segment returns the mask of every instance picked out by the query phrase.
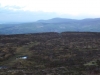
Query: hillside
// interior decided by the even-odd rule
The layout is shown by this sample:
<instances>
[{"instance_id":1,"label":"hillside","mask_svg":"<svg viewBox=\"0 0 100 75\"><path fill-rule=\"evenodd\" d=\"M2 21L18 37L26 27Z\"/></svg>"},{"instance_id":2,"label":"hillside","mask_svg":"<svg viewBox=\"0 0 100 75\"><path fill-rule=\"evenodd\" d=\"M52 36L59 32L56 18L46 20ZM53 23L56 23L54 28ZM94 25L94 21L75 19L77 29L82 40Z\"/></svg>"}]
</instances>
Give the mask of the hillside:
<instances>
[{"instance_id":1,"label":"hillside","mask_svg":"<svg viewBox=\"0 0 100 75\"><path fill-rule=\"evenodd\" d=\"M0 24L0 34L16 34L31 33L46 32L62 32L67 31L74 32L72 31L76 32L78 31L79 32L100 32L100 18L93 19L89 19L77 20L72 19L58 18L52 18L54 19L44 20L40 20L35 22L27 23L12 24Z\"/></svg>"},{"instance_id":2,"label":"hillside","mask_svg":"<svg viewBox=\"0 0 100 75\"><path fill-rule=\"evenodd\" d=\"M27 34L9 35L1 35L0 38L0 75L59 75L57 74L62 75L100 75L100 33L86 32L66 32L60 33L50 32L48 33L43 33Z\"/></svg>"}]
</instances>

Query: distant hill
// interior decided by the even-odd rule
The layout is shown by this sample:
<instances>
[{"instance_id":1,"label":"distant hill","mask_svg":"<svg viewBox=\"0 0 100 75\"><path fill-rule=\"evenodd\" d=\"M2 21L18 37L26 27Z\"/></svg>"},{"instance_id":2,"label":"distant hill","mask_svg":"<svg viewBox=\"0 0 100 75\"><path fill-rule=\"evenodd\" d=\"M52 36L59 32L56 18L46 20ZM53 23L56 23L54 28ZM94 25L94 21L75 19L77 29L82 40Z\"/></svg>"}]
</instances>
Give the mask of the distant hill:
<instances>
[{"instance_id":1,"label":"distant hill","mask_svg":"<svg viewBox=\"0 0 100 75\"><path fill-rule=\"evenodd\" d=\"M17 34L32 33L47 32L62 32L66 31L73 32L71 31L77 32L75 31L82 32L100 32L100 18L90 19L77 20L73 19L59 18L52 18L54 19L44 20L39 20L35 22L25 23L20 23L16 24L18 23L14 24L16 23L8 24L0 24L0 34Z\"/></svg>"},{"instance_id":2,"label":"distant hill","mask_svg":"<svg viewBox=\"0 0 100 75\"><path fill-rule=\"evenodd\" d=\"M44 20L40 20L36 22L43 23L66 23L74 21L78 21L74 19L72 19L60 18L52 18L54 19Z\"/></svg>"}]
</instances>

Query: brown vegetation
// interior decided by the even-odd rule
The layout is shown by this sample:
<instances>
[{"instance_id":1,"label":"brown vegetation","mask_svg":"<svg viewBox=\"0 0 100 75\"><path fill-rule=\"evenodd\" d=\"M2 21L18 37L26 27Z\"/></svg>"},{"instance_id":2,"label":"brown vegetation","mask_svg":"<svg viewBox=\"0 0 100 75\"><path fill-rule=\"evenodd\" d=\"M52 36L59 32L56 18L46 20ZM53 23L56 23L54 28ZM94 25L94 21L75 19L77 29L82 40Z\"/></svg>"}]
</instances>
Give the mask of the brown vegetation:
<instances>
[{"instance_id":1,"label":"brown vegetation","mask_svg":"<svg viewBox=\"0 0 100 75\"><path fill-rule=\"evenodd\" d=\"M52 32L48 33L44 33L28 34L10 35L1 35L0 38L0 65L2 66L6 66L10 67L6 70L7 74L9 70L11 70L13 74L13 70L17 71L19 68L19 73L29 73L37 75L48 75L46 74L55 75L53 74L58 75L92 75L90 74L96 75L100 74L100 33L80 32L67 32L59 33ZM21 59L17 59L17 60L15 59L22 56L26 56L29 57L25 60Z\"/></svg>"}]
</instances>

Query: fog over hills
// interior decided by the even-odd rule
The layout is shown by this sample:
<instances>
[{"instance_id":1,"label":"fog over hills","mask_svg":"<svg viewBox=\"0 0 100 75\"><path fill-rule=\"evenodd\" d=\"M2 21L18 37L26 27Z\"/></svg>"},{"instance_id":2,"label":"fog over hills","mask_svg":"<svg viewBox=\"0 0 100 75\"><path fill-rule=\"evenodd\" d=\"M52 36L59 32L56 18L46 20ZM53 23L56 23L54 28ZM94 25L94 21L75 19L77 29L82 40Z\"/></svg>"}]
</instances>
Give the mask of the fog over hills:
<instances>
[{"instance_id":1,"label":"fog over hills","mask_svg":"<svg viewBox=\"0 0 100 75\"><path fill-rule=\"evenodd\" d=\"M4 24L0 24L0 34L17 34L32 33L47 32L63 32L67 31L74 32L72 31L77 32L100 32L100 18L90 19L92 18L88 19L79 20L73 19L59 18L51 18L53 19L43 20L39 20L35 22L21 23L14 23Z\"/></svg>"}]
</instances>

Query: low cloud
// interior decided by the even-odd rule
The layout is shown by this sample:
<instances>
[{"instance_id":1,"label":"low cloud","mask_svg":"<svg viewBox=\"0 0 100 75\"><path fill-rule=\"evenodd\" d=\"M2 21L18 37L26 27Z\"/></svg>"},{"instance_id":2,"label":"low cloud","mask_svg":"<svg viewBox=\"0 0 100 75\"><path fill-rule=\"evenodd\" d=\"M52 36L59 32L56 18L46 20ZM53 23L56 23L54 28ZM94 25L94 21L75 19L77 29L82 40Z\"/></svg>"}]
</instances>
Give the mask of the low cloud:
<instances>
[{"instance_id":1,"label":"low cloud","mask_svg":"<svg viewBox=\"0 0 100 75\"><path fill-rule=\"evenodd\" d=\"M2 7L5 7L6 5L6 8L14 10L18 10L20 9L25 11L29 10L27 11L39 12L37 11L48 12L53 12L59 14L66 14L74 16L83 15L87 15L94 16L92 15L96 16L100 16L100 9L99 11L100 5L100 0L0 0L0 3Z\"/></svg>"},{"instance_id":2,"label":"low cloud","mask_svg":"<svg viewBox=\"0 0 100 75\"><path fill-rule=\"evenodd\" d=\"M0 21L35 21L41 19L48 19L57 17L66 18L78 19L89 18L96 18L100 17L100 0L0 0Z\"/></svg>"}]
</instances>

